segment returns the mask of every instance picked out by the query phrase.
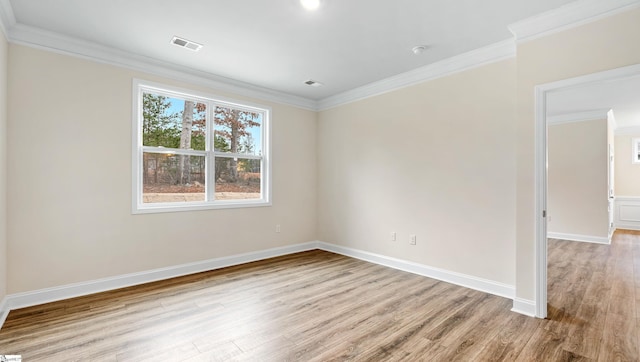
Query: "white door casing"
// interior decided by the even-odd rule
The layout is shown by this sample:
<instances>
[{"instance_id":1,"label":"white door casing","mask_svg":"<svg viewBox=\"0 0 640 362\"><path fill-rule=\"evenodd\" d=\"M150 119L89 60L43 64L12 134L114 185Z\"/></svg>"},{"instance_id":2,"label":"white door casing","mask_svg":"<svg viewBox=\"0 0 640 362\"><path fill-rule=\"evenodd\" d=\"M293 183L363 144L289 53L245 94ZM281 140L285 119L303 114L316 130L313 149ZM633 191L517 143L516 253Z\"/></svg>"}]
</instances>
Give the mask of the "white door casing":
<instances>
[{"instance_id":1,"label":"white door casing","mask_svg":"<svg viewBox=\"0 0 640 362\"><path fill-rule=\"evenodd\" d=\"M583 85L622 79L634 76L640 76L640 64L628 66L554 82L539 85L535 87L535 221L535 235L536 275L535 289L536 317L544 319L547 315L547 222L546 216L547 204L547 110L546 104L548 95L553 92Z\"/></svg>"}]
</instances>

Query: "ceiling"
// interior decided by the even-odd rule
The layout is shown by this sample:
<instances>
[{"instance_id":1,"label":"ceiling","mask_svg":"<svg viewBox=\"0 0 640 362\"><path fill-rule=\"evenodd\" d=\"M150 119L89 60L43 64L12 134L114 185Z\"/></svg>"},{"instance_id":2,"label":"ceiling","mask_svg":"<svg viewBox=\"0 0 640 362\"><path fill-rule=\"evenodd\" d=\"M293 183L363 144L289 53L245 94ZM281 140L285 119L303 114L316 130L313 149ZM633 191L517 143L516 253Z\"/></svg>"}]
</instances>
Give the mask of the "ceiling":
<instances>
[{"instance_id":1,"label":"ceiling","mask_svg":"<svg viewBox=\"0 0 640 362\"><path fill-rule=\"evenodd\" d=\"M315 101L320 100L480 48L513 38L507 27L518 21L559 7L573 0L562 0L322 0L319 10L311 12L302 8L298 0L17 0L0 0L3 9L11 11L15 19L14 26L87 42L204 73ZM204 45L202 50L195 52L169 44L176 35ZM411 50L415 45L427 45L427 51L416 56ZM310 79L321 82L324 86L314 87L303 84Z\"/></svg>"},{"instance_id":2,"label":"ceiling","mask_svg":"<svg viewBox=\"0 0 640 362\"><path fill-rule=\"evenodd\" d=\"M590 111L602 111L613 110L616 123L618 129L640 126L640 75L636 76L602 82L596 82L560 90L548 94L547 101L547 116L561 118L566 115L577 114L583 114Z\"/></svg>"}]
</instances>

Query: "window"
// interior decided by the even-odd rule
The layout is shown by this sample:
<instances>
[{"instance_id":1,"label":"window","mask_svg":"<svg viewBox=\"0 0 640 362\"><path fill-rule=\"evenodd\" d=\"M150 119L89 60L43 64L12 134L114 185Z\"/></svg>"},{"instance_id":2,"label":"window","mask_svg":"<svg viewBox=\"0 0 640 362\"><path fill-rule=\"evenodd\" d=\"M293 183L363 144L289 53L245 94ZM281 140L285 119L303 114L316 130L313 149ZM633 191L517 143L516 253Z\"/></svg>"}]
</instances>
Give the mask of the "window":
<instances>
[{"instance_id":1,"label":"window","mask_svg":"<svg viewBox=\"0 0 640 362\"><path fill-rule=\"evenodd\" d=\"M633 138L632 141L632 162L635 164L640 164L640 138Z\"/></svg>"},{"instance_id":2,"label":"window","mask_svg":"<svg viewBox=\"0 0 640 362\"><path fill-rule=\"evenodd\" d=\"M134 81L133 180L133 213L139 213L241 207L270 206L269 183L269 108L242 103L141 81Z\"/></svg>"}]
</instances>

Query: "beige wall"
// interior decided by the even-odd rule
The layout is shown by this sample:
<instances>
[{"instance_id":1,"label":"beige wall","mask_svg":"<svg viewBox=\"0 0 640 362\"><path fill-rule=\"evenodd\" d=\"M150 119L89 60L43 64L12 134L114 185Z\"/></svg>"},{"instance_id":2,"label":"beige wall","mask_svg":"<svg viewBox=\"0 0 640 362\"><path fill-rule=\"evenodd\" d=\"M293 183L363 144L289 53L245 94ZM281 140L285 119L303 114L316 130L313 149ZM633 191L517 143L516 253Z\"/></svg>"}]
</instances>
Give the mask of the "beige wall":
<instances>
[{"instance_id":1,"label":"beige wall","mask_svg":"<svg viewBox=\"0 0 640 362\"><path fill-rule=\"evenodd\" d=\"M607 187L608 167L607 162L608 134L607 119L552 125L548 126L548 232L604 238L608 238L608 202Z\"/></svg>"},{"instance_id":2,"label":"beige wall","mask_svg":"<svg viewBox=\"0 0 640 362\"><path fill-rule=\"evenodd\" d=\"M241 99L241 97L167 80L120 68L12 44L9 50L9 119L8 204L9 210L8 293L16 293L254 251L315 240L316 234L316 113L296 108L252 100L272 107L273 207L267 207L135 215L131 215L131 166L132 78L145 79ZM282 233L275 233L275 224L281 224Z\"/></svg>"},{"instance_id":3,"label":"beige wall","mask_svg":"<svg viewBox=\"0 0 640 362\"><path fill-rule=\"evenodd\" d=\"M2 31L0 29L0 303L7 293L7 228L7 199L6 201L7 191L6 185L7 177L6 165L7 155L7 81L8 69L7 65L8 51L8 44Z\"/></svg>"},{"instance_id":4,"label":"beige wall","mask_svg":"<svg viewBox=\"0 0 640 362\"><path fill-rule=\"evenodd\" d=\"M616 196L640 197L640 164L636 163L632 164L632 139L636 138L640 138L640 132L633 135L621 135L615 136L615 190Z\"/></svg>"},{"instance_id":5,"label":"beige wall","mask_svg":"<svg viewBox=\"0 0 640 362\"><path fill-rule=\"evenodd\" d=\"M158 214L131 215L131 81L133 77L167 83L237 98L243 98L123 69L16 45L9 46L8 119L8 166L0 175L7 175L8 238L7 257L7 293L15 293L319 239L517 286L516 297L533 300L535 275L534 86L640 62L640 10L637 9L517 45L517 57L318 113L272 103L273 110L273 207ZM6 43L0 41L0 68L6 52ZM408 246L408 234L417 234L417 246ZM398 242L389 242L390 231L398 232ZM275 223L283 225L280 235L273 232ZM0 111L0 128L5 124Z\"/></svg>"},{"instance_id":6,"label":"beige wall","mask_svg":"<svg viewBox=\"0 0 640 362\"><path fill-rule=\"evenodd\" d=\"M319 240L411 261L508 284L514 285L515 189L515 124L513 120L515 116L515 61L510 59L321 112L318 121L318 220ZM417 234L417 246L408 244L410 234ZM397 241L391 242L389 234L397 231Z\"/></svg>"},{"instance_id":7,"label":"beige wall","mask_svg":"<svg viewBox=\"0 0 640 362\"><path fill-rule=\"evenodd\" d=\"M637 45L640 41L640 9L635 9L558 33L519 44L517 48L517 131L517 257L516 261L517 269L516 296L528 300L535 300L535 198L534 125L534 87L537 85L629 65L640 63L640 49Z\"/></svg>"}]
</instances>

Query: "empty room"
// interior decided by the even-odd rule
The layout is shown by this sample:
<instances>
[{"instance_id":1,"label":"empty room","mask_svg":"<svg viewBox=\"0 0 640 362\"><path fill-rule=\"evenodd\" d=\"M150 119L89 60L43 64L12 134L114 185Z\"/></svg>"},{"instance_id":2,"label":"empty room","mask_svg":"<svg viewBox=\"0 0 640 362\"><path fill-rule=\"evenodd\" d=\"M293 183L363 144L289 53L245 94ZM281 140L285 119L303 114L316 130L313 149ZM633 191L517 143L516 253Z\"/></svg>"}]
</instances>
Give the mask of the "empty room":
<instances>
[{"instance_id":1,"label":"empty room","mask_svg":"<svg viewBox=\"0 0 640 362\"><path fill-rule=\"evenodd\" d=\"M139 1L0 0L0 361L454 361L640 361L640 33L640 0L343 1L333 0L143 0Z\"/></svg>"}]
</instances>

